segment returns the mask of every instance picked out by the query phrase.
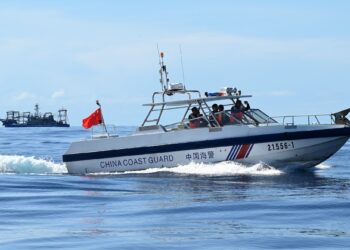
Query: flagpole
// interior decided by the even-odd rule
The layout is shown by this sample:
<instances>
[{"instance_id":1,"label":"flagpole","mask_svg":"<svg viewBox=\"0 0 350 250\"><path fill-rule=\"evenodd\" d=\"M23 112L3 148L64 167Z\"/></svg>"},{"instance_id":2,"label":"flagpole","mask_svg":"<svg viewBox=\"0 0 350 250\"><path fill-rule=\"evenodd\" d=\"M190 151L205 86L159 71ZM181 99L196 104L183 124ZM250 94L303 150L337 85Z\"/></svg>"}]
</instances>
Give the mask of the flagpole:
<instances>
[{"instance_id":1,"label":"flagpole","mask_svg":"<svg viewBox=\"0 0 350 250\"><path fill-rule=\"evenodd\" d=\"M101 103L100 105L99 100L96 100L96 103L99 107L101 112L102 124L105 131L107 135L108 136L109 136L106 126L103 115L102 110Z\"/></svg>"}]
</instances>

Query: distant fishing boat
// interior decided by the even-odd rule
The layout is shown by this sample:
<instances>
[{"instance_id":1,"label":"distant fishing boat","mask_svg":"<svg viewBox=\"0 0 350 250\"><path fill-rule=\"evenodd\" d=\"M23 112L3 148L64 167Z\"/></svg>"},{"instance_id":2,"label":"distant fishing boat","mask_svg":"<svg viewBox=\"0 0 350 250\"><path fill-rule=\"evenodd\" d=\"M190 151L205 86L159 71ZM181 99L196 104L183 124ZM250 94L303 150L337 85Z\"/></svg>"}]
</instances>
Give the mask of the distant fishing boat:
<instances>
[{"instance_id":1,"label":"distant fishing boat","mask_svg":"<svg viewBox=\"0 0 350 250\"><path fill-rule=\"evenodd\" d=\"M0 119L5 127L68 127L71 125L68 123L67 110L63 108L59 109L58 112L57 120L55 120L54 115L50 112L46 112L42 115L39 111L39 106L40 105L36 104L34 110L35 110L34 115L30 112L8 111L7 112L6 119Z\"/></svg>"}]
</instances>

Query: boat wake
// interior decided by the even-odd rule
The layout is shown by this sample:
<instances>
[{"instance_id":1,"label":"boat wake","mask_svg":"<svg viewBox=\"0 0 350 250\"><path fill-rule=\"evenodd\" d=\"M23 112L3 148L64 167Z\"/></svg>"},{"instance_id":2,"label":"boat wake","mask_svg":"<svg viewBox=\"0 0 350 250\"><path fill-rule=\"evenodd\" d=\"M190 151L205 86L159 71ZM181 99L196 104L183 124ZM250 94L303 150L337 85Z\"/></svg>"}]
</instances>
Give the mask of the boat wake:
<instances>
[{"instance_id":1,"label":"boat wake","mask_svg":"<svg viewBox=\"0 0 350 250\"><path fill-rule=\"evenodd\" d=\"M264 163L260 163L249 166L234 162L221 162L213 164L197 163L191 163L170 168L151 168L143 170L119 172L117 173L100 173L88 174L91 175L114 175L137 174L170 173L185 175L217 176L253 175L262 176L272 176L284 174L286 171L278 169ZM5 174L59 174L68 173L65 164L56 163L50 160L39 158L32 156L28 157L24 156L10 155L0 155L0 173ZM327 169L332 167L323 163L321 163L314 168L319 169Z\"/></svg>"},{"instance_id":2,"label":"boat wake","mask_svg":"<svg viewBox=\"0 0 350 250\"><path fill-rule=\"evenodd\" d=\"M12 155L0 155L0 173L11 174L57 174L68 173L64 164L59 164L52 161L34 157L32 155L31 157Z\"/></svg>"},{"instance_id":3,"label":"boat wake","mask_svg":"<svg viewBox=\"0 0 350 250\"><path fill-rule=\"evenodd\" d=\"M224 176L247 175L259 175L266 176L279 175L283 174L283 171L274 168L266 164L262 163L256 164L251 166L247 166L239 163L231 162L221 162L213 164L197 163L191 163L184 165L180 165L176 167L170 168L152 168L144 170L134 171L129 171L121 173L112 173L115 174L148 174L165 172L185 175L191 175L214 176Z\"/></svg>"}]
</instances>

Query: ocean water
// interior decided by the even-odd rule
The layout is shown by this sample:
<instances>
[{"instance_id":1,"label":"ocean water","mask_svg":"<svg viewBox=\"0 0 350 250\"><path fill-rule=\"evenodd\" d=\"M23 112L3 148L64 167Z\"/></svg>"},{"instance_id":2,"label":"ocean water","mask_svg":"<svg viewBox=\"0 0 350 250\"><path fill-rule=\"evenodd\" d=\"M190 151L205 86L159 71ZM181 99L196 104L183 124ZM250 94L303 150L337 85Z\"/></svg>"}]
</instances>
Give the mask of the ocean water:
<instances>
[{"instance_id":1,"label":"ocean water","mask_svg":"<svg viewBox=\"0 0 350 250\"><path fill-rule=\"evenodd\" d=\"M250 167L232 163L223 163L211 165L199 164L191 164L170 169L151 169L142 171L105 175L69 176L60 158L72 141L90 136L90 132L77 127L67 129L49 128L0 128L0 249L217 249L350 249L350 143L348 143L330 159L316 167L314 171L304 172L285 172L263 164L258 164ZM118 134L126 134L132 131L133 127L117 127Z\"/></svg>"}]
</instances>

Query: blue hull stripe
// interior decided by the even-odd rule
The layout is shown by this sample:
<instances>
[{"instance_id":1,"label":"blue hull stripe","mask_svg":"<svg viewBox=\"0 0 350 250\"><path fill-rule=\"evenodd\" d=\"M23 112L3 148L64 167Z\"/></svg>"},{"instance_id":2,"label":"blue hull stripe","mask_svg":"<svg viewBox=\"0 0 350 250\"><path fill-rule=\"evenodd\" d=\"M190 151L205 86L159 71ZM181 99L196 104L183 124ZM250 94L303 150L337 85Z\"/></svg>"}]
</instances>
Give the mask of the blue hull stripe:
<instances>
[{"instance_id":1,"label":"blue hull stripe","mask_svg":"<svg viewBox=\"0 0 350 250\"><path fill-rule=\"evenodd\" d=\"M237 157L237 155L241 149L242 147L242 145L239 145L237 148L237 149L234 153L232 158L230 159L233 160Z\"/></svg>"},{"instance_id":2,"label":"blue hull stripe","mask_svg":"<svg viewBox=\"0 0 350 250\"><path fill-rule=\"evenodd\" d=\"M230 154L233 149L233 147L232 147L227 157L226 156L226 161L230 159L229 158Z\"/></svg>"},{"instance_id":3,"label":"blue hull stripe","mask_svg":"<svg viewBox=\"0 0 350 250\"><path fill-rule=\"evenodd\" d=\"M233 156L235 155L238 150L240 146L241 145L236 145L235 144L234 149L230 155L229 158L229 160L232 160Z\"/></svg>"},{"instance_id":4,"label":"blue hull stripe","mask_svg":"<svg viewBox=\"0 0 350 250\"><path fill-rule=\"evenodd\" d=\"M186 150L196 150L201 149L221 147L235 145L260 143L287 140L292 140L316 138L329 137L336 137L343 136L350 137L350 127L343 128L326 129L310 131L278 133L272 134L242 137L238 137L219 139L200 141L162 145L156 146L142 147L123 149L102 151L85 153L69 154L63 155L63 162L70 162L86 160L100 159L116 157L130 156L159 153L167 153Z\"/></svg>"},{"instance_id":5,"label":"blue hull stripe","mask_svg":"<svg viewBox=\"0 0 350 250\"><path fill-rule=\"evenodd\" d=\"M236 147L238 146L236 145L234 146L232 146L232 147L226 159L226 160L230 160L231 155L235 148Z\"/></svg>"}]
</instances>

